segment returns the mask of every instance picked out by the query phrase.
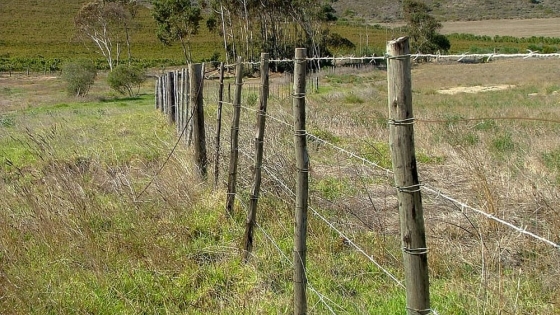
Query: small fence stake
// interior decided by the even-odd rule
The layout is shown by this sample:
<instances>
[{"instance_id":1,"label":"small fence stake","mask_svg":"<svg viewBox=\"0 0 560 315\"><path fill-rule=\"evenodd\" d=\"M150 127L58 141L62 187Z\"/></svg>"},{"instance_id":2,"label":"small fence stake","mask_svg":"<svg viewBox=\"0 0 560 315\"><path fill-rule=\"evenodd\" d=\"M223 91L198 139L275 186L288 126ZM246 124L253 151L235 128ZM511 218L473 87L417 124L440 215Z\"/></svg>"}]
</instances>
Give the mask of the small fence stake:
<instances>
[{"instance_id":1,"label":"small fence stake","mask_svg":"<svg viewBox=\"0 0 560 315\"><path fill-rule=\"evenodd\" d=\"M221 121L223 101L224 81L224 64L222 61L220 65L219 90L218 95L217 118L216 116L217 125L217 129L215 139L215 155L214 176L214 189L218 189L219 171L220 144L221 130Z\"/></svg>"},{"instance_id":2,"label":"small fence stake","mask_svg":"<svg viewBox=\"0 0 560 315\"><path fill-rule=\"evenodd\" d=\"M233 120L231 130L231 142L229 171L228 182L228 189L226 205L226 212L228 216L233 216L233 211L236 192L237 171L238 149L239 138L238 140L240 118L241 104L241 100L243 69L242 58L238 57L236 69L236 80L235 99L233 103Z\"/></svg>"},{"instance_id":3,"label":"small fence stake","mask_svg":"<svg viewBox=\"0 0 560 315\"><path fill-rule=\"evenodd\" d=\"M255 164L253 176L253 185L251 190L249 208L247 216L246 227L244 239L244 244L243 261L247 262L253 247L253 233L256 220L256 214L261 182L261 171L264 146L263 147L265 128L267 104L269 91L269 54L265 53L261 53L261 64L260 69L261 77L259 110L257 120L257 130L255 138Z\"/></svg>"}]
</instances>

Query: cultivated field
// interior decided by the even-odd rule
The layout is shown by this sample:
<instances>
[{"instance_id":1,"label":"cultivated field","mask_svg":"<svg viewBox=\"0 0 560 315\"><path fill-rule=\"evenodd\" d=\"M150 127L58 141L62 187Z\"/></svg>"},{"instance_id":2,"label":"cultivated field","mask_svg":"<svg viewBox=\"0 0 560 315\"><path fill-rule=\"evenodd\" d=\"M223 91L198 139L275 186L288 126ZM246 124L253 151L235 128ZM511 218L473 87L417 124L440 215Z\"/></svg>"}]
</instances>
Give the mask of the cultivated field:
<instances>
[{"instance_id":1,"label":"cultivated field","mask_svg":"<svg viewBox=\"0 0 560 315\"><path fill-rule=\"evenodd\" d=\"M224 207L227 170L222 166L219 188L200 180L193 169L191 149L178 142L176 131L153 106L153 82L147 82L139 99L121 98L108 90L102 74L88 98L78 99L66 96L60 78L2 74L0 92L0 242L0 314L163 314L271 314L292 312L292 224L294 176L290 98L274 96L269 102L265 148L265 163L254 252L248 265L239 260L251 177L256 95L250 91L244 94L241 132L238 200L233 218L226 218ZM560 253L557 248L460 205L465 204L558 244L560 240L560 68L557 60L520 59L479 64L422 64L414 66L412 75L417 157L421 182L440 191L436 195L423 190L433 308L441 314L560 314ZM398 282L403 280L395 190L388 170L391 166L388 146L386 73L376 68L339 68L319 73L319 90L307 92L309 133L326 141L309 140L311 167L308 266L310 314L404 314L404 292ZM205 87L208 146L212 164L216 113L216 83L208 81ZM221 164L227 165L232 107L225 104ZM486 92L443 94L443 90L479 86ZM276 77L273 86L289 86L286 77ZM452 196L459 204L442 196Z\"/></svg>"},{"instance_id":2,"label":"cultivated field","mask_svg":"<svg viewBox=\"0 0 560 315\"><path fill-rule=\"evenodd\" d=\"M443 27L441 31L443 34L462 33L493 36L497 35L502 36L527 37L537 36L552 37L560 38L560 18L548 18L544 19L515 19L493 20L471 21L457 21L443 22Z\"/></svg>"}]
</instances>

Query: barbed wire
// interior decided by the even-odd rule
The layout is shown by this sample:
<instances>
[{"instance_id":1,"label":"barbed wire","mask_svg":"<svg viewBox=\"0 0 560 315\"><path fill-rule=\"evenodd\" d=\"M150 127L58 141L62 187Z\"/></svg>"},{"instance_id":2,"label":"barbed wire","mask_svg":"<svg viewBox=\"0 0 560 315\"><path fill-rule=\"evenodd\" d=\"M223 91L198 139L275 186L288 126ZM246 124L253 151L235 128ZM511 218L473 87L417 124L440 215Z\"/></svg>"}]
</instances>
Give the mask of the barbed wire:
<instances>
[{"instance_id":1,"label":"barbed wire","mask_svg":"<svg viewBox=\"0 0 560 315\"><path fill-rule=\"evenodd\" d=\"M526 230L526 228L518 227L515 225L486 212L463 203L440 193L439 195L448 200L473 211L499 223L509 227L521 233L529 236L560 249L560 245L554 242ZM306 135L326 145L328 145L344 153L353 158L360 160L364 165L368 165L384 171L387 177L391 174L393 174L393 171L383 167L376 163L371 161L368 159L348 150L334 144L326 140L316 136L306 131ZM422 187L426 190L434 192L437 194L438 190L434 188L429 188L423 184ZM525 119L521 117L515 117L524 120L542 120L538 118L534 119L529 118ZM288 124L276 118L274 119L287 125ZM247 109L255 110L247 107L243 107ZM437 121L429 121L433 123ZM267 116L270 116L267 112ZM505 119L507 118L503 117L501 118ZM478 119L472 119L477 121ZM551 120L555 122L557 121Z\"/></svg>"},{"instance_id":2,"label":"barbed wire","mask_svg":"<svg viewBox=\"0 0 560 315\"><path fill-rule=\"evenodd\" d=\"M542 53L535 51L528 50L528 53L503 54L495 53L470 53L466 52L461 54L426 54L420 53L407 55L412 59L416 60L424 58L445 59L455 59L460 62L466 58L487 58L487 60L503 58L504 59L523 58L521 59L538 58L560 58L560 53ZM365 61L369 60L371 62L378 60L382 61L387 59L388 55L380 56L374 54L370 56L353 56L355 55L345 56L309 57L304 60L309 61ZM285 59L270 59L268 63L291 63L295 62L295 59L283 58ZM243 61L242 64L249 65L260 65L261 61ZM235 67L237 63L225 65L223 66L229 68Z\"/></svg>"},{"instance_id":3,"label":"barbed wire","mask_svg":"<svg viewBox=\"0 0 560 315\"><path fill-rule=\"evenodd\" d=\"M540 241L548 244L556 248L560 249L560 244L558 244L545 238L528 231L524 228L518 227L513 224L508 222L493 215L485 212L481 210L475 208L467 204L457 200L449 196L444 194L439 190L431 187L425 184L423 184L420 188L428 192L435 194L437 198L442 198L447 200L461 207L461 211L464 212L464 209L468 209L472 211L477 213L497 222L507 226L510 228L515 230L520 233L527 235L536 239Z\"/></svg>"}]
</instances>

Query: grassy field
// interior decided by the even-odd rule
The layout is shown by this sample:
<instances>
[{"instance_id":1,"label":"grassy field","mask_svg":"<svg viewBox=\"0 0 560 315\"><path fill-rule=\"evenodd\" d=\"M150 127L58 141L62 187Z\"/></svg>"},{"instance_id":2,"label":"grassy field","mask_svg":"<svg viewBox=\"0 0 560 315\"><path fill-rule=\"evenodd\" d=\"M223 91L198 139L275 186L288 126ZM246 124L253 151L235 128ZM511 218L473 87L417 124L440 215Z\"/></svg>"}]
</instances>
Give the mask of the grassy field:
<instances>
[{"instance_id":1,"label":"grassy field","mask_svg":"<svg viewBox=\"0 0 560 315\"><path fill-rule=\"evenodd\" d=\"M84 57L95 59L100 67L106 66L103 58L90 42L83 42L76 37L73 20L81 5L87 2L79 0L67 1L48 1L44 0L28 1L7 0L0 3L0 71L25 71L29 69L34 72L48 71L51 67L58 69L65 60ZM332 50L337 55L346 54L361 55L375 53L380 54L384 53L386 41L404 34L398 28L388 29L372 26L380 21L348 16L348 10L352 11L347 3L340 10L340 22L328 26L331 32L338 33L353 42L357 48L350 50ZM156 26L147 7L141 7L137 18L138 26L132 36L132 57L143 66L157 67L183 64L183 55L179 45L165 46L158 41L155 35ZM507 32L509 36L520 37L542 36L559 38L557 20L518 21L504 31L500 28L510 24L500 21L474 22L470 24L445 24L444 33L466 33L487 35L491 37ZM504 41L483 40L475 37L464 37L451 36L451 53L461 53L478 49L491 51L498 50L511 52L518 51L524 52L532 44L545 44L542 39L531 41L524 40ZM208 32L203 21L200 33L192 39L193 57L196 62L210 58L217 53L224 60L220 35ZM352 4L359 8L363 4L357 2ZM555 43L551 49L558 49L559 44ZM502 18L513 17L505 14ZM366 21L371 23L365 27Z\"/></svg>"},{"instance_id":2,"label":"grassy field","mask_svg":"<svg viewBox=\"0 0 560 315\"><path fill-rule=\"evenodd\" d=\"M192 151L181 143L175 150L176 132L153 107L153 82L147 82L139 98L123 99L110 92L102 74L87 99L66 97L62 81L58 77L2 75L0 89L0 222L0 314L208 314L283 314L291 312L292 198L290 191L294 187L290 99L276 96L270 100L266 142L265 169L254 252L248 265L241 263L239 250L243 233L248 192L251 185L254 111L243 109L241 133L238 200L234 217L227 219L224 211L226 170L222 167L219 188L198 179L192 163ZM560 129L560 74L556 60L515 60L473 65L461 64L423 64L413 67L413 96L417 154L421 181L457 199L553 241L560 242L560 147L557 140ZM380 69L341 69L320 74L320 90L308 94L308 130L331 144L310 141L311 173L308 268L310 314L338 313L355 314L404 314L404 290L351 245L350 239L398 279L403 279L395 194L389 174L336 149L341 147L385 168L391 167L388 147L386 73ZM558 250L428 193L423 193L430 266L432 305L440 314L559 314L560 259ZM216 84L210 81L205 88L208 148L213 148ZM438 92L452 87L509 85L509 89L475 94L463 93L448 95ZM227 164L228 135L231 107L225 105L224 112L223 165ZM315 211L344 233L343 237L325 224ZM285 77L274 77L273 86L290 84ZM243 105L251 109L250 92L246 93Z\"/></svg>"}]
</instances>

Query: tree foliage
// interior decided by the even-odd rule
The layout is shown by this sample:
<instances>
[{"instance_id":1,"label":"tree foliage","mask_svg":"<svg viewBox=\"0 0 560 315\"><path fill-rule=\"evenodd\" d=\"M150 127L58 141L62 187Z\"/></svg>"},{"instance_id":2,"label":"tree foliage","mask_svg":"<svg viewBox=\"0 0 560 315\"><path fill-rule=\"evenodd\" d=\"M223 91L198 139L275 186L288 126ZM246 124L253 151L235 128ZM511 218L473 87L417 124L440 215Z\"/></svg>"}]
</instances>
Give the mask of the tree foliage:
<instances>
[{"instance_id":1,"label":"tree foliage","mask_svg":"<svg viewBox=\"0 0 560 315\"><path fill-rule=\"evenodd\" d=\"M190 51L189 39L193 35L198 34L200 22L202 20L201 9L198 4L190 0L153 0L153 16L157 25L157 37L164 44L169 45L175 41L180 41L186 61L189 62L192 58Z\"/></svg>"},{"instance_id":2,"label":"tree foliage","mask_svg":"<svg viewBox=\"0 0 560 315\"><path fill-rule=\"evenodd\" d=\"M130 32L132 25L132 20L136 13L136 1L114 0L112 1L96 0L83 5L74 18L74 23L78 34L82 37L91 40L106 60L111 71L116 63L118 64L123 41L125 41L128 48L130 60Z\"/></svg>"},{"instance_id":3,"label":"tree foliage","mask_svg":"<svg viewBox=\"0 0 560 315\"><path fill-rule=\"evenodd\" d=\"M127 94L131 97L138 95L139 91L141 85L146 79L145 71L139 67L135 67L128 65L119 65L111 72L108 75L107 81L109 86L113 89L122 94Z\"/></svg>"},{"instance_id":4,"label":"tree foliage","mask_svg":"<svg viewBox=\"0 0 560 315\"><path fill-rule=\"evenodd\" d=\"M411 39L411 46L412 50L424 53L433 53L439 50L448 51L450 48L450 42L445 36L438 33L438 31L442 28L442 24L430 15L431 10L425 3L414 0L404 0L403 5L403 10L404 18L407 23L406 29Z\"/></svg>"},{"instance_id":5,"label":"tree foliage","mask_svg":"<svg viewBox=\"0 0 560 315\"><path fill-rule=\"evenodd\" d=\"M97 70L94 63L89 60L84 59L80 59L75 61L69 62L63 65L62 72L62 78L67 84L67 91L69 95L74 95L80 97L86 96L94 82L97 75Z\"/></svg>"},{"instance_id":6,"label":"tree foliage","mask_svg":"<svg viewBox=\"0 0 560 315\"><path fill-rule=\"evenodd\" d=\"M210 0L210 7L213 13L207 24L210 30L218 32L222 39L227 62L237 56L242 56L248 60L256 59L262 51L270 53L272 59L279 58L285 58L293 55L294 47L307 47L309 55L318 56L328 54L325 50L325 39L326 23L336 20L336 13L330 4L332 1L324 2L320 0L270 0L266 1L254 0Z\"/></svg>"}]
</instances>

